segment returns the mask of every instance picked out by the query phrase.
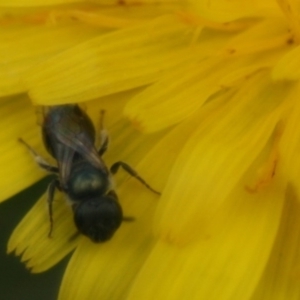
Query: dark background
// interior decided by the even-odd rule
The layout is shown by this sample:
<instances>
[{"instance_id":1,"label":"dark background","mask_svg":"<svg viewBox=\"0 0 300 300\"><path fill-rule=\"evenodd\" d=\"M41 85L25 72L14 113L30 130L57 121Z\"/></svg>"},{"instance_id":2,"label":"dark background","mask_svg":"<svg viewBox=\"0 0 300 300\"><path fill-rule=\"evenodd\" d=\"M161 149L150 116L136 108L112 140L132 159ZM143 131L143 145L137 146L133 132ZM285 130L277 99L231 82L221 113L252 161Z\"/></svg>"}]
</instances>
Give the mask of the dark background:
<instances>
[{"instance_id":1,"label":"dark background","mask_svg":"<svg viewBox=\"0 0 300 300\"><path fill-rule=\"evenodd\" d=\"M10 235L19 222L25 215L38 199L45 191L48 183L51 179L51 177L46 177L33 186L0 204L0 228L1 232L0 237L0 299L3 300L53 300L57 299L58 292L60 283L62 279L63 273L68 261L69 257L66 258L57 265L46 272L35 274L31 274L14 254L6 255L6 248Z\"/></svg>"}]
</instances>

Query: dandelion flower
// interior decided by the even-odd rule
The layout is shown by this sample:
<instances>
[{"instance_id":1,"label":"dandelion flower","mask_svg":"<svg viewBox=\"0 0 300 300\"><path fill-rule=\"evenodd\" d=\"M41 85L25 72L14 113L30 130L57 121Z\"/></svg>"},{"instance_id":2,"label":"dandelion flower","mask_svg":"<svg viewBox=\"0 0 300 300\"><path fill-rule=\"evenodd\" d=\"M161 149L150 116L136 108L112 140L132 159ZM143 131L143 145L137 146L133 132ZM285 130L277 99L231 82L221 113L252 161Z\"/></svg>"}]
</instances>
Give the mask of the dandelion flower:
<instances>
[{"instance_id":1,"label":"dandelion flower","mask_svg":"<svg viewBox=\"0 0 300 300\"><path fill-rule=\"evenodd\" d=\"M101 107L108 111L107 125L114 139L106 159L108 164L121 158L129 162L163 194L159 199L134 181L120 176L117 183L120 200L125 212L136 217L136 223L123 225L111 241L100 245L92 243L84 237L70 241L75 231L69 208L55 201L55 239L47 239L48 217L44 207L44 199L40 199L15 230L9 242L8 250L16 252L33 272L40 272L49 268L74 249L60 289L59 299L217 299L299 299L299 280L300 260L298 248L300 212L299 208L300 132L297 125L300 109L299 100L299 76L300 6L297 0L239 1L142 1L138 6L128 1L96 2L92 5L76 4L25 10L23 1L14 0L12 5L21 7L2 16L3 36L8 42L3 49L2 92L6 128L14 128L11 134L3 133L3 139L7 140L22 134L33 146L42 147L37 134L38 127L33 126L29 101L23 94L12 98L12 94L27 93L33 104L48 105L84 102L95 123ZM5 183L20 182L16 187L5 187L4 198L34 182L40 175L15 139L7 146L18 148L20 160L13 163L13 168L22 168L21 172L5 179ZM31 49L38 41L42 48ZM27 6L42 4L32 0ZM11 153L1 159L7 161ZM18 51L21 46L29 51ZM48 1L49 6L59 2Z\"/></svg>"}]
</instances>

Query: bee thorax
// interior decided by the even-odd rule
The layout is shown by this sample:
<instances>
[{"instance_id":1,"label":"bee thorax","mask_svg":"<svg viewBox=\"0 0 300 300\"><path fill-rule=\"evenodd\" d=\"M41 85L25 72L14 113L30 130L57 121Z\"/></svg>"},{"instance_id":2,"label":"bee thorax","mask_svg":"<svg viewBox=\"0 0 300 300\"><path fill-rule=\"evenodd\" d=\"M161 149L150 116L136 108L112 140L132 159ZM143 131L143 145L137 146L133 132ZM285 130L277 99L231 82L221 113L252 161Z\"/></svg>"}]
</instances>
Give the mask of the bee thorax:
<instances>
[{"instance_id":1,"label":"bee thorax","mask_svg":"<svg viewBox=\"0 0 300 300\"><path fill-rule=\"evenodd\" d=\"M68 181L67 184L68 195L69 195L71 199L78 200L84 200L92 196L97 195L104 194L106 191L109 185L107 176L106 176L100 171L95 168L90 169L83 171L81 168L80 172L73 172Z\"/></svg>"}]
</instances>

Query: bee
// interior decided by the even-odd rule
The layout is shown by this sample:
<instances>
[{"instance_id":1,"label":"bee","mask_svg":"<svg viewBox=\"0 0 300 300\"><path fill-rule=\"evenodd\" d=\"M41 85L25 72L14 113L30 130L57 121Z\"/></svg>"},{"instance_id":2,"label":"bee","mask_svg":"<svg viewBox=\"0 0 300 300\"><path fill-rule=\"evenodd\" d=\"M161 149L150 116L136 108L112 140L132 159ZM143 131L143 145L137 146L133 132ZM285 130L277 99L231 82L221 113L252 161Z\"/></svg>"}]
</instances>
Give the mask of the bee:
<instances>
[{"instance_id":1,"label":"bee","mask_svg":"<svg viewBox=\"0 0 300 300\"><path fill-rule=\"evenodd\" d=\"M53 106L44 108L44 118L42 126L42 134L44 146L48 152L57 162L57 166L50 165L32 148L23 139L18 139L30 151L38 165L48 172L54 173L58 176L49 183L47 197L50 224L49 237L51 237L53 228L53 211L52 207L55 191L58 190L64 193L70 201L73 213L74 222L79 233L86 236L96 243L107 241L112 237L123 221L132 221L133 218L123 216L122 208L118 201L118 197L113 188L111 175L116 173L121 168L134 177L150 190L157 194L161 194L150 186L140 177L136 171L127 164L121 161L116 162L108 169L101 156L106 152L109 141L108 135L106 131L103 127L103 121L104 111L101 112L101 125L100 132L101 140L99 150L95 146L96 133L94 125L88 115L76 104L65 105Z\"/></svg>"}]
</instances>

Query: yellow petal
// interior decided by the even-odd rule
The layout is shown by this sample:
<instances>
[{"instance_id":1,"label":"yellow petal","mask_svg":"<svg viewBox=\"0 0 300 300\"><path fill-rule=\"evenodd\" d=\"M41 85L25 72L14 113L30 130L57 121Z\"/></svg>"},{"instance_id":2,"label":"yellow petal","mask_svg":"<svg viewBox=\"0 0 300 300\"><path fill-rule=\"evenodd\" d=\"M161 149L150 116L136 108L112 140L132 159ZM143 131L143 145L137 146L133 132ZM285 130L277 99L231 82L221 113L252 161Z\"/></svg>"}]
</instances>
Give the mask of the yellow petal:
<instances>
[{"instance_id":1,"label":"yellow petal","mask_svg":"<svg viewBox=\"0 0 300 300\"><path fill-rule=\"evenodd\" d=\"M71 18L90 25L109 28L122 28L134 25L142 24L144 22L148 19L156 18L161 15L177 12L181 7L180 3L175 2L169 3L168 2L157 5L157 2L151 3L147 3L147 5L130 5L127 0L126 5L111 5L113 6L105 5L98 5L82 7L84 5L78 5L71 9L55 10L52 14L56 17L62 18L64 17Z\"/></svg>"},{"instance_id":2,"label":"yellow petal","mask_svg":"<svg viewBox=\"0 0 300 300\"><path fill-rule=\"evenodd\" d=\"M29 6L27 7L34 6L47 6L59 4L64 4L73 3L84 2L86 1L63 0L0 0L0 6L5 7L10 7L14 6L19 7Z\"/></svg>"},{"instance_id":3,"label":"yellow petal","mask_svg":"<svg viewBox=\"0 0 300 300\"><path fill-rule=\"evenodd\" d=\"M260 71L264 69L270 69L274 64L280 58L283 53L285 53L285 49L278 49L272 50L270 51L266 51L262 53L247 56L247 59L243 67L242 65L238 67L224 76L220 81L219 84L225 88L232 87L237 87L245 82L246 79L254 73Z\"/></svg>"},{"instance_id":4,"label":"yellow petal","mask_svg":"<svg viewBox=\"0 0 300 300\"><path fill-rule=\"evenodd\" d=\"M251 300L297 300L300 296L300 287L299 283L300 277L300 247L299 243L300 237L300 219L299 192L297 195L291 186L289 186L286 195L286 201L281 222L273 248L269 258L268 263L261 279L257 287L255 292L251 298Z\"/></svg>"},{"instance_id":5,"label":"yellow petal","mask_svg":"<svg viewBox=\"0 0 300 300\"><path fill-rule=\"evenodd\" d=\"M88 297L92 299L98 298L105 299L121 299L128 289L128 286L143 263L145 258L152 246L153 240L151 233L151 221L157 201L158 196L143 187L140 189L136 189L132 188L119 189L119 198L126 216L134 216L136 220L133 222L123 223L114 236L112 240L104 244L93 244L85 238L80 245L72 257L64 277L60 293L59 299L82 299ZM101 284L99 284L99 278L101 278ZM156 173L151 171L152 175Z\"/></svg>"},{"instance_id":6,"label":"yellow petal","mask_svg":"<svg viewBox=\"0 0 300 300\"><path fill-rule=\"evenodd\" d=\"M112 241L102 245L97 244L93 245L87 241L81 244L73 255L71 260L68 265L62 284L59 299L79 299L99 297L102 299L121 299L126 292L130 283L143 262L151 244L148 234L142 239L136 240L136 234L130 235L126 234L127 242L117 243L116 235ZM131 226L131 224L126 224L122 226ZM148 241L145 241L147 237Z\"/></svg>"},{"instance_id":7,"label":"yellow petal","mask_svg":"<svg viewBox=\"0 0 300 300\"><path fill-rule=\"evenodd\" d=\"M218 85L218 78L223 76L227 72L226 68L219 68L215 59L201 62L201 65L185 66L178 69L167 74L156 84L152 85L143 92L130 100L127 104L124 112L133 123L143 132L153 132L181 121L187 117L200 107L202 106L209 96L222 87Z\"/></svg>"},{"instance_id":8,"label":"yellow petal","mask_svg":"<svg viewBox=\"0 0 300 300\"><path fill-rule=\"evenodd\" d=\"M192 33L186 25L181 24L173 17L162 17L150 22L146 22L143 26L132 27L99 37L82 44L51 59L30 70L24 77L29 90L29 94L33 101L40 104L69 103L77 102L144 85L157 79L163 71L181 62L187 61L189 57L183 54L182 50L191 39Z\"/></svg>"},{"instance_id":9,"label":"yellow petal","mask_svg":"<svg viewBox=\"0 0 300 300\"><path fill-rule=\"evenodd\" d=\"M34 206L26 216L19 224L10 238L7 251L10 252L15 251L17 255L21 255L21 259L33 273L45 271L54 265L75 248L78 242L74 237L76 230L71 217L71 207L65 204L63 195L60 193L56 193L55 201L53 203L53 210L54 224L52 238L48 238L50 226L49 217L47 206L47 195L45 194Z\"/></svg>"},{"instance_id":10,"label":"yellow petal","mask_svg":"<svg viewBox=\"0 0 300 300\"><path fill-rule=\"evenodd\" d=\"M104 120L104 126L107 128L109 136L109 148L103 157L109 166L118 160L123 160L130 164L135 165L139 162L140 158L144 156L157 142L164 134L164 132L146 136L133 129L129 122L124 118L122 112L124 107L128 100L141 92L141 88L106 96L99 99L83 103L86 108L88 114L93 121L97 131L100 126L99 122L101 109L105 111ZM123 176L118 174L116 177L118 178Z\"/></svg>"},{"instance_id":11,"label":"yellow petal","mask_svg":"<svg viewBox=\"0 0 300 300\"><path fill-rule=\"evenodd\" d=\"M276 235L280 220L284 197L284 190L278 181L263 192L255 195L247 193L243 188L245 183L245 177L232 192L216 218L210 221L211 228L195 227L191 230L197 232L197 239L191 243L183 246L177 245L160 240L155 247L135 280L133 287L127 299L159 299L188 299L233 300L248 299L256 285L266 265ZM182 209L182 215L187 213ZM204 235L198 233L204 230ZM186 200L186 209L189 204Z\"/></svg>"},{"instance_id":12,"label":"yellow petal","mask_svg":"<svg viewBox=\"0 0 300 300\"><path fill-rule=\"evenodd\" d=\"M283 126L283 133L282 137L280 141L280 161L281 165L285 178L288 178L291 184L298 194L300 193L300 159L299 155L300 147L300 140L299 119L300 109L299 98L300 86L298 83L289 98L291 104L290 108L285 116Z\"/></svg>"},{"instance_id":13,"label":"yellow petal","mask_svg":"<svg viewBox=\"0 0 300 300\"><path fill-rule=\"evenodd\" d=\"M90 101L81 104L83 109L87 111L87 113L92 120L97 132L100 128L99 119L100 121L100 114L103 109L105 111L104 120L104 124L105 128L110 128L120 121L123 117L122 111L125 105L131 97L133 97L140 92L140 89L134 89L129 91L118 93L103 97ZM116 135L120 133L119 131L116 131ZM113 142L115 137L112 137ZM110 131L109 134L113 134Z\"/></svg>"},{"instance_id":14,"label":"yellow petal","mask_svg":"<svg viewBox=\"0 0 300 300\"><path fill-rule=\"evenodd\" d=\"M27 143L31 145L40 153L44 155L45 153L41 146L41 138L40 129L37 125L37 117L28 97L23 95L9 98L2 98L0 105L0 121L2 130L0 131L1 149L0 163L1 165L1 195L0 199L4 200L29 186L46 174L37 167L33 159L26 148L22 144L18 142L18 138L23 138Z\"/></svg>"},{"instance_id":15,"label":"yellow petal","mask_svg":"<svg viewBox=\"0 0 300 300\"><path fill-rule=\"evenodd\" d=\"M109 243L96 247L82 243L72 258L65 275L59 299L81 299L87 296L87 290L90 297L110 300L123 298L136 273L142 265L146 256L151 248L153 243L152 230L152 220L155 209L160 200L134 179L132 179L117 189L117 191L125 214L136 218L135 222L122 225L120 229ZM185 123L159 140L156 133L155 144L151 137L135 133L134 135L141 136L138 140L130 138L126 133L120 139L128 141L133 148L121 147L122 143L118 141L107 154L110 160L111 151L117 151L112 156L116 157L125 153L130 149L132 154L127 157L139 161L136 171L152 186L162 192L163 187L168 179L169 173L182 146L176 139L180 137L187 137L194 129L198 121L195 119L191 122ZM103 278L102 282L99 286L99 278ZM83 281L83 276L88 279Z\"/></svg>"},{"instance_id":16,"label":"yellow petal","mask_svg":"<svg viewBox=\"0 0 300 300\"><path fill-rule=\"evenodd\" d=\"M299 12L299 2L296 0L277 0L278 5L282 11L282 12L285 16L286 20L289 24L289 27L294 36L295 39L299 41L300 35L300 31Z\"/></svg>"},{"instance_id":17,"label":"yellow petal","mask_svg":"<svg viewBox=\"0 0 300 300\"><path fill-rule=\"evenodd\" d=\"M272 76L274 80L298 80L300 77L300 47L298 46L297 46L285 54L278 62L274 67L272 72Z\"/></svg>"},{"instance_id":18,"label":"yellow petal","mask_svg":"<svg viewBox=\"0 0 300 300\"><path fill-rule=\"evenodd\" d=\"M94 245L88 241L84 241L78 248L72 257L65 274L60 293L59 299L82 299L86 297L94 298L98 298L110 300L123 298L127 291L130 284L143 263L153 244L152 227L151 227L153 215L158 201L158 196L147 189L134 179L131 180L116 189L125 215L135 217L135 221L131 223L124 223L110 242L100 245ZM140 161L136 169L143 178L152 186L156 188L158 184L166 181L170 170L174 162L175 156L165 152L165 155L156 156L161 152L154 143L150 144L144 138L141 142L149 147L142 151L134 151L135 158ZM152 147L156 148L151 153L146 156L145 152ZM99 278L101 278L101 284L99 284Z\"/></svg>"},{"instance_id":19,"label":"yellow petal","mask_svg":"<svg viewBox=\"0 0 300 300\"><path fill-rule=\"evenodd\" d=\"M37 6L47 6L59 4L80 3L87 3L91 2L93 3L97 3L104 6L105 5L120 5L120 0L95 0L91 1L81 0L0 0L0 6L6 7L19 6L24 7ZM170 3L170 1L168 0L140 0L138 4L155 4L160 3L158 4ZM129 5L136 4L136 0L126 0L124 4ZM175 0L174 0L173 3L180 2ZM121 2L122 6L123 2Z\"/></svg>"},{"instance_id":20,"label":"yellow petal","mask_svg":"<svg viewBox=\"0 0 300 300\"><path fill-rule=\"evenodd\" d=\"M277 16L281 13L275 1L269 0L262 1L256 0L250 2L246 0L235 0L231 1L223 0L208 0L202 1L194 0L190 0L191 8L194 13L195 9L200 15L212 20L217 21L225 22L243 18L246 17L256 17Z\"/></svg>"},{"instance_id":21,"label":"yellow petal","mask_svg":"<svg viewBox=\"0 0 300 300\"><path fill-rule=\"evenodd\" d=\"M144 132L151 132L159 130L165 127L173 125L183 120L191 115L205 103L216 92L229 86L236 86L243 83L249 75L259 70L270 67L279 57L282 51L270 51L264 54L244 57L233 60L226 60L219 58L212 58L204 60L197 64L180 67L175 71L173 70L165 75L156 83L147 88L141 93L131 99L125 107L124 113L128 116L137 128ZM207 48L202 52L198 53L201 58L207 56ZM211 47L215 48L212 43Z\"/></svg>"},{"instance_id":22,"label":"yellow petal","mask_svg":"<svg viewBox=\"0 0 300 300\"><path fill-rule=\"evenodd\" d=\"M232 38L225 47L223 51L225 55L233 56L242 55L260 52L277 48L289 46L292 42L292 35L289 29L287 24L279 17L278 18L267 19L256 24L248 29L243 31Z\"/></svg>"},{"instance_id":23,"label":"yellow petal","mask_svg":"<svg viewBox=\"0 0 300 300\"><path fill-rule=\"evenodd\" d=\"M0 46L0 96L24 92L26 89L21 79L24 73L31 67L54 55L79 43L87 40L104 31L95 28L91 28L83 24L63 24L47 25L43 22L35 24L26 23L26 16L22 22L22 17L16 17L11 20L12 24L8 24L2 27L0 31L0 38L3 42Z\"/></svg>"},{"instance_id":24,"label":"yellow petal","mask_svg":"<svg viewBox=\"0 0 300 300\"><path fill-rule=\"evenodd\" d=\"M199 126L186 143L175 164L159 206L156 221L156 229L161 236L179 243L183 243L193 238L193 228L201 227L203 223L210 219L219 208L238 181L266 144L282 112L279 106L289 90L289 85L282 84L274 85L266 78L266 74L263 72L248 81L233 98L227 101L224 105L220 105L216 111L212 110L206 119L207 110L200 111L196 116L200 122Z\"/></svg>"}]
</instances>

